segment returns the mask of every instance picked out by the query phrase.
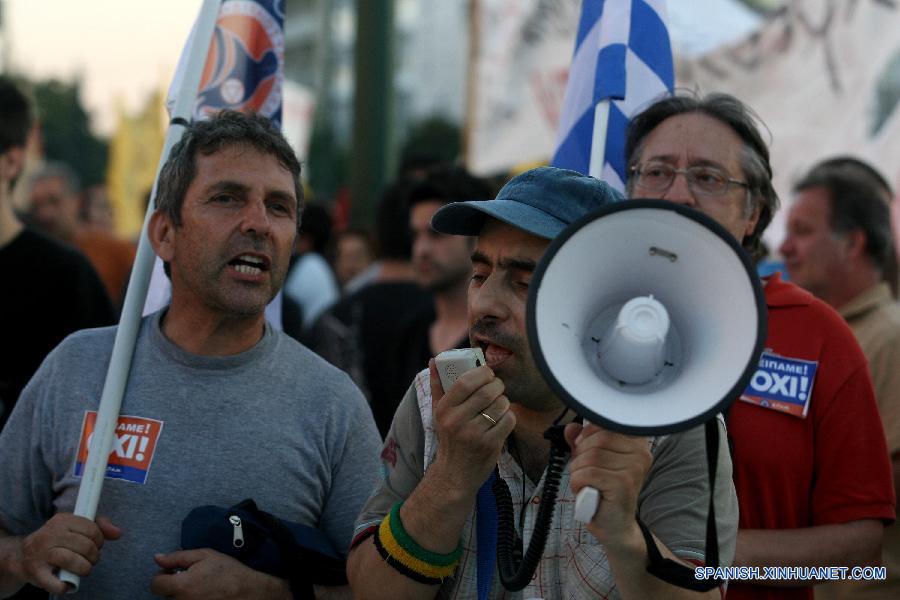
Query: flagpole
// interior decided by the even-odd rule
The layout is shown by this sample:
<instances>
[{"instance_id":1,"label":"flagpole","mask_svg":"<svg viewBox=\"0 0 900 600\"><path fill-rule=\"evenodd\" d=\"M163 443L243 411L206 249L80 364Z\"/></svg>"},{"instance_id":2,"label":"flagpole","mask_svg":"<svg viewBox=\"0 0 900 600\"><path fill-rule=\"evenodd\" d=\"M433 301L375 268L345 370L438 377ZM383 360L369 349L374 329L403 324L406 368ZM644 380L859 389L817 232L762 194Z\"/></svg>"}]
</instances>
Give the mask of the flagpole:
<instances>
[{"instance_id":1,"label":"flagpole","mask_svg":"<svg viewBox=\"0 0 900 600\"><path fill-rule=\"evenodd\" d=\"M598 102L595 107L590 159L588 176L589 175L598 179L602 179L605 158L606 142L610 105L608 98Z\"/></svg>"},{"instance_id":2,"label":"flagpole","mask_svg":"<svg viewBox=\"0 0 900 600\"><path fill-rule=\"evenodd\" d=\"M608 98L600 101L595 105L594 118L589 166L589 175L598 179L602 179L603 168L605 159L606 141L610 107ZM574 516L578 522L589 523L599 508L600 496L599 491L590 486L586 486L577 493ZM585 419L583 426L588 426L589 422Z\"/></svg>"},{"instance_id":3,"label":"flagpole","mask_svg":"<svg viewBox=\"0 0 900 600\"><path fill-rule=\"evenodd\" d=\"M476 107L478 75L474 68L479 64L478 58L481 50L480 38L482 31L480 16L479 0L469 0L469 36L467 54L467 69L464 124L462 134L462 158L463 164L468 166L472 153L470 149L474 135L476 123L475 115Z\"/></svg>"},{"instance_id":4,"label":"flagpole","mask_svg":"<svg viewBox=\"0 0 900 600\"><path fill-rule=\"evenodd\" d=\"M154 210L160 170L167 159L172 148L181 138L186 124L190 122L193 108L219 12L221 0L204 0L190 38L181 87L178 94L158 165L150 202L147 209L116 335L87 459L73 514L92 520L95 518L123 397L128 378L155 256L147 235L149 220ZM71 592L78 591L80 576L62 569L58 577L68 584Z\"/></svg>"}]
</instances>

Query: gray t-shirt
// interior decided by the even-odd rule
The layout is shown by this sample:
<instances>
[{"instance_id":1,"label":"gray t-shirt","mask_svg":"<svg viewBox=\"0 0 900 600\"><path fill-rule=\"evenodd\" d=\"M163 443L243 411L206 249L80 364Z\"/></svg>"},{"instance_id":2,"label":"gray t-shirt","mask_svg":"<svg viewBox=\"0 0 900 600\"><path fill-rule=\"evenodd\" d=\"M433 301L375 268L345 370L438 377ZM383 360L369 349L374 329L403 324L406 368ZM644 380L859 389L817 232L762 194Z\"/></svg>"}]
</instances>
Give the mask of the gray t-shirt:
<instances>
[{"instance_id":1,"label":"gray t-shirt","mask_svg":"<svg viewBox=\"0 0 900 600\"><path fill-rule=\"evenodd\" d=\"M709 496L709 483L703 425L681 433L651 439L654 462L646 477L638 499L638 511L645 524L678 557L696 563L704 563L706 523ZM603 547L580 522L574 520L575 497L569 485L569 472L566 466L563 473L546 546L532 581L520 593L503 590L495 564L489 598L512 600L531 598L583 600L620 597ZM439 450L439 444L432 426L429 378L427 369L418 375L400 405L384 445L382 456L383 480L374 495L368 500L356 523L357 539L371 533L397 501L407 498L419 483ZM734 555L738 518L738 509L723 418L717 420L720 432L715 497L716 518L721 564L730 565ZM546 472L539 482L530 482L508 450L504 449L498 462L499 474L509 485L519 531L527 548L535 526ZM463 552L456 574L441 585L437 597L443 599L477 598L478 549L475 510L464 527L461 537Z\"/></svg>"},{"instance_id":2,"label":"gray t-shirt","mask_svg":"<svg viewBox=\"0 0 900 600\"><path fill-rule=\"evenodd\" d=\"M151 598L149 583L158 570L152 554L180 550L180 523L192 508L202 505L228 506L252 497L260 508L285 519L320 528L342 553L349 546L354 518L373 488L381 443L367 402L348 377L287 336L267 326L262 340L250 350L234 356L208 357L186 353L164 338L158 313L143 319L123 404L110 464L117 478L106 477L98 512L123 529L123 537L104 546L101 559L74 598ZM72 512L77 494L86 438L84 431L99 403L116 328L81 331L69 337L50 354L26 388L0 438L0 527L18 535L32 533L56 512Z\"/></svg>"}]
</instances>

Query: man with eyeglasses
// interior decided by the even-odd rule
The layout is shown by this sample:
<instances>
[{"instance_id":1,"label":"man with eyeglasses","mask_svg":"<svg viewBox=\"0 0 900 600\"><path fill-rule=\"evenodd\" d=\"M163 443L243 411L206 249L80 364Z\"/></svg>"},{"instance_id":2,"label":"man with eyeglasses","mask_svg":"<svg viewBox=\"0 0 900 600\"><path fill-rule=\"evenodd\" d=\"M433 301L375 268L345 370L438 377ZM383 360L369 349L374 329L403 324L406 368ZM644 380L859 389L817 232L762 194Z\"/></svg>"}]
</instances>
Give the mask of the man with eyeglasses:
<instances>
[{"instance_id":1,"label":"man with eyeglasses","mask_svg":"<svg viewBox=\"0 0 900 600\"><path fill-rule=\"evenodd\" d=\"M849 328L832 308L776 275L763 280L770 321L766 349L749 387L729 411L728 421L733 448L734 478L741 516L733 566L759 567L788 566L824 567L878 564L884 525L895 518L890 464L865 359ZM677 96L659 100L633 119L628 132L626 154L629 173L627 188L630 197L663 199L692 207L715 219L738 240L749 254L758 253L760 238L779 204L772 184L768 150L758 130L754 113L733 96L715 93L704 98ZM812 599L814 580L731 581L727 598Z\"/></svg>"}]
</instances>

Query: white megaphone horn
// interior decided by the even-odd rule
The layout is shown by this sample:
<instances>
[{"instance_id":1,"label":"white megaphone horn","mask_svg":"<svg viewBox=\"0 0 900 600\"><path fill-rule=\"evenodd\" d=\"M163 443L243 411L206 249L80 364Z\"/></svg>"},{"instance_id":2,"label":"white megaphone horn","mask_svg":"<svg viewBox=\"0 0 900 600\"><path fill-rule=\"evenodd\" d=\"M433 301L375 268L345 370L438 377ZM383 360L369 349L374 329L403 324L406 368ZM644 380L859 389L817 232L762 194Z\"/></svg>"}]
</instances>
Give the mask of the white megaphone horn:
<instances>
[{"instance_id":1,"label":"white megaphone horn","mask_svg":"<svg viewBox=\"0 0 900 600\"><path fill-rule=\"evenodd\" d=\"M726 409L745 388L756 367L766 336L766 311L761 283L747 256L733 236L712 219L695 210L666 201L634 200L609 205L574 222L549 245L531 280L526 318L530 344L540 372L560 400L585 419L615 432L651 436L682 431L705 422ZM579 494L577 518L589 521L597 508L584 498L597 494L586 489Z\"/></svg>"}]
</instances>

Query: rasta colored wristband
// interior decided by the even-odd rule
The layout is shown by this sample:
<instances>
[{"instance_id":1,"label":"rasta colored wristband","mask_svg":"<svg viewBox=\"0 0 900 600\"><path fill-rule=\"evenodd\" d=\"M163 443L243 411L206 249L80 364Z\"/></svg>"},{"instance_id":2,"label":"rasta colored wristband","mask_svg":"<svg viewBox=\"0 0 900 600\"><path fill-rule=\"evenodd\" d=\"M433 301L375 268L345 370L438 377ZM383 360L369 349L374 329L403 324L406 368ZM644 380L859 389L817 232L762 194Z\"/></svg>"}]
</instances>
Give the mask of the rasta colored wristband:
<instances>
[{"instance_id":1,"label":"rasta colored wristband","mask_svg":"<svg viewBox=\"0 0 900 600\"><path fill-rule=\"evenodd\" d=\"M440 584L454 573L458 565L462 552L461 542L452 553L440 554L427 550L416 543L403 527L399 513L402 501L395 504L379 526L374 538L374 543L379 553L389 565L402 574L418 582L430 585Z\"/></svg>"}]
</instances>

